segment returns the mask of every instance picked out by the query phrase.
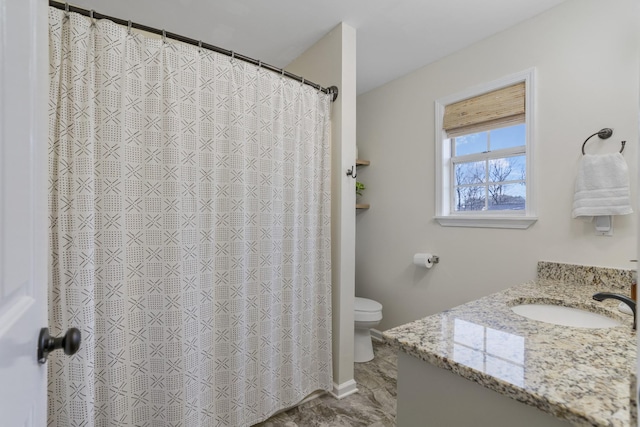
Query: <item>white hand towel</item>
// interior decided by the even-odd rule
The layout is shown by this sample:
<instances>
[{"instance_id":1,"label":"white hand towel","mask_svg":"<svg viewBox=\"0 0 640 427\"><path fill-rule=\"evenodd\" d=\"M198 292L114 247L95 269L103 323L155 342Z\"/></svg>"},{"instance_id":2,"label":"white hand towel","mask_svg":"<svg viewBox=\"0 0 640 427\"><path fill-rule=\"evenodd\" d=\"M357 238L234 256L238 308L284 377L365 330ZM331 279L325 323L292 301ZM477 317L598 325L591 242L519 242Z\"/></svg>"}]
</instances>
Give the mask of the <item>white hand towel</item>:
<instances>
[{"instance_id":1,"label":"white hand towel","mask_svg":"<svg viewBox=\"0 0 640 427\"><path fill-rule=\"evenodd\" d=\"M576 182L572 214L573 218L580 217L586 217L616 215L625 215L633 212L630 203L630 192L628 167L621 153L599 155L583 155L578 171Z\"/></svg>"}]
</instances>

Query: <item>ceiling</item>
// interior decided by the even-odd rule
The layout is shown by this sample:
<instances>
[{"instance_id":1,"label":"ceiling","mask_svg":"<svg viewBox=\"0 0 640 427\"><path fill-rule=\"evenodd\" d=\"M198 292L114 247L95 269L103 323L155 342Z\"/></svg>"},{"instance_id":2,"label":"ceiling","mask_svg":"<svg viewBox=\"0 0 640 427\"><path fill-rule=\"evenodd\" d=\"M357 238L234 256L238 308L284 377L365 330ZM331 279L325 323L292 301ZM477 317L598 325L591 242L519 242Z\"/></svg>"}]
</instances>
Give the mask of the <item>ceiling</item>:
<instances>
[{"instance_id":1,"label":"ceiling","mask_svg":"<svg viewBox=\"0 0 640 427\"><path fill-rule=\"evenodd\" d=\"M357 33L357 93L361 94L545 11L566 0L268 0L109 0L72 0L71 4L105 14L176 33L249 56L280 68L284 67L342 21L354 28Z\"/></svg>"}]
</instances>

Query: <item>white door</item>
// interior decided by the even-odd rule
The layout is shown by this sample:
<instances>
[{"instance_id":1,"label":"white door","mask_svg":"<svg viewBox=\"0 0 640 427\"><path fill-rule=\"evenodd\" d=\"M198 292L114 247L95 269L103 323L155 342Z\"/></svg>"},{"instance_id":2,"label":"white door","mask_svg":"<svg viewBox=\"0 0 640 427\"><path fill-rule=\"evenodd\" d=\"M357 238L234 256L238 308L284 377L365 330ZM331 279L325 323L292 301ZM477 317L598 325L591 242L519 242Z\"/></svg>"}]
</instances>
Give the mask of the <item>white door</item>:
<instances>
[{"instance_id":1,"label":"white door","mask_svg":"<svg viewBox=\"0 0 640 427\"><path fill-rule=\"evenodd\" d=\"M0 0L0 425L9 427L46 426L46 365L38 364L36 356L38 335L41 327L47 327L47 297L46 293L47 275L47 153L48 45L47 0Z\"/></svg>"}]
</instances>

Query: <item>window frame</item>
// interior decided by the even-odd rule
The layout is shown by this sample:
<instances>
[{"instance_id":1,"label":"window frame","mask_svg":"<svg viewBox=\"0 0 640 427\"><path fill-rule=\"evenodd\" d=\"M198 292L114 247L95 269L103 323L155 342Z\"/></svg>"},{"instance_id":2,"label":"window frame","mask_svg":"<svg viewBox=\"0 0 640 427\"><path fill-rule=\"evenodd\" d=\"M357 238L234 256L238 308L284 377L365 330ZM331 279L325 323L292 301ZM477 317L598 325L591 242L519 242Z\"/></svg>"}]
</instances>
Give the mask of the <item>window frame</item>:
<instances>
[{"instance_id":1,"label":"window frame","mask_svg":"<svg viewBox=\"0 0 640 427\"><path fill-rule=\"evenodd\" d=\"M534 88L535 68L531 68L524 71L473 87L459 93L439 99L435 101L435 149L436 153L435 162L435 219L441 226L479 227L484 228L509 228L526 229L537 220L536 211L535 186L534 137L534 100L535 92ZM525 81L525 149L526 163L525 167L526 199L524 210L512 211L470 211L456 212L451 209L451 202L454 190L452 160L452 147L451 140L443 129L443 122L445 106L460 101L515 84Z\"/></svg>"}]
</instances>

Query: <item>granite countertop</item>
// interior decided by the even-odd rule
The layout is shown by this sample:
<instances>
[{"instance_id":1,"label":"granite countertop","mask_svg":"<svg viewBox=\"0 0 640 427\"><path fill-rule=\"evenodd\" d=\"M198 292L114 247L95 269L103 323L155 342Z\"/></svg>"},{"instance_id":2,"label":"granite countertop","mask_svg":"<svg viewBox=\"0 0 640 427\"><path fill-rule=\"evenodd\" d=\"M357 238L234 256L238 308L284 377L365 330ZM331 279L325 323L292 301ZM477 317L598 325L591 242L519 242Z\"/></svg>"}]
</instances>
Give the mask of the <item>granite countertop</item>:
<instances>
[{"instance_id":1,"label":"granite countertop","mask_svg":"<svg viewBox=\"0 0 640 427\"><path fill-rule=\"evenodd\" d=\"M632 328L632 316L618 312L619 301L607 300L601 303L593 300L591 295L605 290L622 293L619 289L607 289L601 284L574 284L552 279L538 279L416 321L383 332L384 339L395 348L510 397L577 425L596 426L630 426L630 391L637 353L636 335ZM511 312L510 306L536 302L556 304L584 309L606 315L619 321L624 325L605 329L590 329L560 326L528 319Z\"/></svg>"}]
</instances>

